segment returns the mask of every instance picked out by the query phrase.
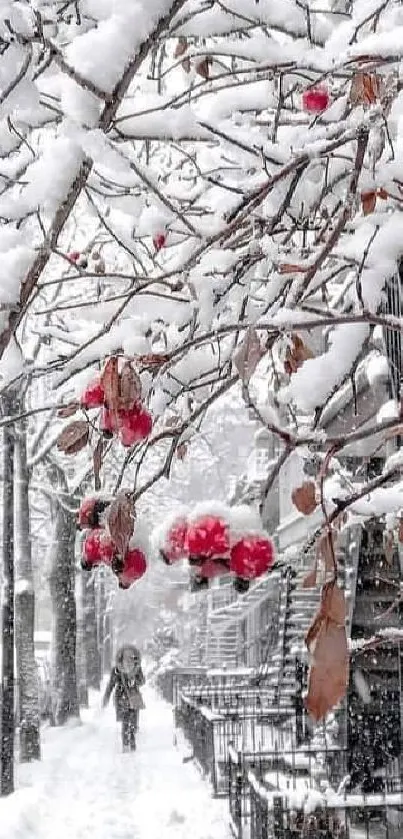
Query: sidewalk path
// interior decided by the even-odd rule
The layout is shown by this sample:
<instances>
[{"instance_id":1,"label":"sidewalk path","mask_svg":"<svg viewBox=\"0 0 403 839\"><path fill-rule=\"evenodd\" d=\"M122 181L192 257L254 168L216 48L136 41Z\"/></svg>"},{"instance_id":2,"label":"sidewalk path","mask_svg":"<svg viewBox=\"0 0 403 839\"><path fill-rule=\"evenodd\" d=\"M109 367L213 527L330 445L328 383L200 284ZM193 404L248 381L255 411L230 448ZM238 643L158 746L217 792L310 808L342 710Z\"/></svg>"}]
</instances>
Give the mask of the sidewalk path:
<instances>
[{"instance_id":1,"label":"sidewalk path","mask_svg":"<svg viewBox=\"0 0 403 839\"><path fill-rule=\"evenodd\" d=\"M47 729L44 733L43 762L19 768L18 789L14 795L0 801L0 839L190 839L230 839L227 800L212 800L208 787L192 763L182 763L182 756L173 744L173 725L171 708L149 691L145 691L146 710L142 712L136 753L122 754L120 743L120 727L116 724L112 707L105 712L94 709L83 714L83 725L75 724L62 729Z\"/></svg>"}]
</instances>

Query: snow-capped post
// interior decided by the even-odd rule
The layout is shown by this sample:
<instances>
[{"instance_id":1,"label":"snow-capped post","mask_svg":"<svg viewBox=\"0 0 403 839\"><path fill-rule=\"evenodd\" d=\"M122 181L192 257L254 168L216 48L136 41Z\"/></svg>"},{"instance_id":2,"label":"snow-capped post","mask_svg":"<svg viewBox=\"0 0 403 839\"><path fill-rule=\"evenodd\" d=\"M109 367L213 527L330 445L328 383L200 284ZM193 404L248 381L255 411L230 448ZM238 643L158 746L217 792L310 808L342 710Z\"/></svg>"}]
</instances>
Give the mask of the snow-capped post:
<instances>
[{"instance_id":1,"label":"snow-capped post","mask_svg":"<svg viewBox=\"0 0 403 839\"><path fill-rule=\"evenodd\" d=\"M22 420L16 428L15 441L15 537L16 575L15 600L16 645L16 663L18 683L18 695L19 757L21 762L40 758L40 726L39 703L34 641L35 619L35 595L32 562L30 523L29 486L30 479L27 458L26 431L26 421Z\"/></svg>"},{"instance_id":2,"label":"snow-capped post","mask_svg":"<svg viewBox=\"0 0 403 839\"><path fill-rule=\"evenodd\" d=\"M15 680L14 671L14 483L14 446L15 442L13 425L5 425L3 429L3 441L2 473L3 487L2 524L2 565L3 569L2 616L2 655L1 678L0 727L0 796L6 796L14 792L14 740L15 730L14 707L15 696L14 687ZM1 411L4 418L13 412L14 395L10 391L3 395L1 402Z\"/></svg>"}]
</instances>

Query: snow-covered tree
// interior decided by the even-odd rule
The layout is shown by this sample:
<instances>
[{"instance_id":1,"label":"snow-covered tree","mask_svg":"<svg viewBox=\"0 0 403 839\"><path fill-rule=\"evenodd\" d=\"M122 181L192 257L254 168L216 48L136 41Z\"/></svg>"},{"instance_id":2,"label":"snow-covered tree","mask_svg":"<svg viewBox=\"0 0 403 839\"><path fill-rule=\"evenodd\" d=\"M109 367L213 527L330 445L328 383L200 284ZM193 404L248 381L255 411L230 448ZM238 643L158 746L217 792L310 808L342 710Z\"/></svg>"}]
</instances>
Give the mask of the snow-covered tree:
<instances>
[{"instance_id":1,"label":"snow-covered tree","mask_svg":"<svg viewBox=\"0 0 403 839\"><path fill-rule=\"evenodd\" d=\"M32 366L37 377L45 371L16 350L23 321L50 340L46 379L55 389L55 401L76 399L108 358L104 381L111 413L121 408L118 375L122 355L141 378L132 384L153 415L153 433L128 449L116 487L130 479L136 501L161 479L169 477L176 454L182 456L190 439L201 432L210 407L237 386L250 413L277 441L277 457L263 488L268 493L281 470L295 453L310 464L311 478L295 489L295 506L307 513L320 506L324 515L321 526L332 540L332 525L372 491L377 493L367 512L401 511L400 460L394 452L377 478L356 480L342 459L349 446L370 441L376 451L401 431L400 382L402 217L401 212L401 71L403 8L398 0L329 0L322 2L230 0L226 5L188 0L153 0L132 6L126 2L7 2L1 10L2 118L0 128L5 167L0 177L0 247L6 280L1 289L0 373L6 377L11 363L15 379ZM353 399L358 376L365 375L368 358L389 368L391 387L376 418L330 435L326 430L326 414L351 384ZM104 470L120 442L100 442L98 421L90 411L64 437L60 446L71 453L89 442ZM69 224L78 231L74 251L68 245ZM48 298L56 284L62 288L56 302ZM267 385L264 399L257 391L262 377ZM336 571L334 553L330 550L329 574ZM156 451L163 454L153 472Z\"/></svg>"}]
</instances>

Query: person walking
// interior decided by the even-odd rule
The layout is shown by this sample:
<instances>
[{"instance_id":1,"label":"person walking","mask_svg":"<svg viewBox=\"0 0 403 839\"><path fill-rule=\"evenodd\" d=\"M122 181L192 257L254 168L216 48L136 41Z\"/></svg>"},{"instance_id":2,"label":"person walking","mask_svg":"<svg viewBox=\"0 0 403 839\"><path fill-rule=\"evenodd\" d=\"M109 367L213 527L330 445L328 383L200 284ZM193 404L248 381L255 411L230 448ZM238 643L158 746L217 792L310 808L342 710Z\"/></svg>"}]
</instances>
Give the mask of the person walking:
<instances>
[{"instance_id":1,"label":"person walking","mask_svg":"<svg viewBox=\"0 0 403 839\"><path fill-rule=\"evenodd\" d=\"M133 645L126 645L118 649L115 666L112 671L105 691L102 704L104 708L108 705L113 690L117 722L122 722L122 743L123 751L132 751L136 749L136 734L138 730L139 718L139 711L145 707L140 688L146 683L142 669L140 651Z\"/></svg>"}]
</instances>

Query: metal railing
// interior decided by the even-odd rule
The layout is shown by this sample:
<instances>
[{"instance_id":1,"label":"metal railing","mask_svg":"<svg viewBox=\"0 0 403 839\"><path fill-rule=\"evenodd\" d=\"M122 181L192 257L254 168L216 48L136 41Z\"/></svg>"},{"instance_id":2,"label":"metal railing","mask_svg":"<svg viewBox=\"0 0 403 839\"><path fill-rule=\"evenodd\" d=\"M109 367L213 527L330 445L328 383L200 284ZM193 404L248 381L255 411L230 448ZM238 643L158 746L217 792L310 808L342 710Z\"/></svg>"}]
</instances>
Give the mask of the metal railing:
<instances>
[{"instance_id":1,"label":"metal railing","mask_svg":"<svg viewBox=\"0 0 403 839\"><path fill-rule=\"evenodd\" d=\"M403 834L403 809L402 776L392 770L380 780L382 789L377 793L367 794L346 792L334 793L347 768L347 751L335 751L332 758L331 750L308 752L304 749L305 765L298 766L297 753L258 754L237 752L230 747L228 773L229 787L230 825L236 839L322 839L400 839Z\"/></svg>"}]
</instances>

